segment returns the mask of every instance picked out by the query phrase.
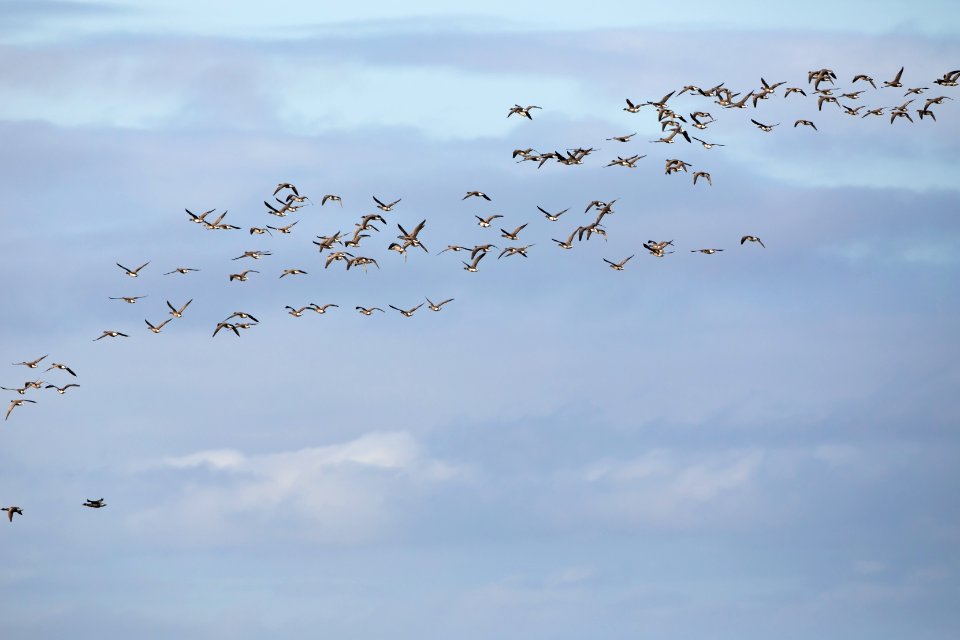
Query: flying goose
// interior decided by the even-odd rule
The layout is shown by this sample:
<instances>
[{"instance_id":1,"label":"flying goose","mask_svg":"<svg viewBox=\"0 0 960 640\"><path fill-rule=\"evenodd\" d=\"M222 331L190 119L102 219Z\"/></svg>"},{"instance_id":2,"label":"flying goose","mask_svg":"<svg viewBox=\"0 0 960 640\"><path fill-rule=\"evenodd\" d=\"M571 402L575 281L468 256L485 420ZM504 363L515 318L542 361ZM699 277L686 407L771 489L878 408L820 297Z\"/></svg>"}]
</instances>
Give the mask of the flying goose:
<instances>
[{"instance_id":1,"label":"flying goose","mask_svg":"<svg viewBox=\"0 0 960 640\"><path fill-rule=\"evenodd\" d=\"M209 210L200 215L193 214L189 209L185 209L186 213L190 216L190 221L199 224L205 223L205 217L211 213L215 211L215 209Z\"/></svg>"},{"instance_id":2,"label":"flying goose","mask_svg":"<svg viewBox=\"0 0 960 640\"><path fill-rule=\"evenodd\" d=\"M240 334L239 335L238 327L234 324L223 322L219 322L216 326L215 330L212 335L214 338L221 329L227 329L233 331L238 338Z\"/></svg>"},{"instance_id":3,"label":"flying goose","mask_svg":"<svg viewBox=\"0 0 960 640\"><path fill-rule=\"evenodd\" d=\"M346 270L349 271L351 267L358 266L362 266L367 273L367 265L372 264L380 269L378 262L373 258L362 256L357 256L347 261Z\"/></svg>"},{"instance_id":4,"label":"flying goose","mask_svg":"<svg viewBox=\"0 0 960 640\"><path fill-rule=\"evenodd\" d=\"M186 308L192 303L192 299L190 299L181 307L179 309L175 307L167 300L166 303L170 310L169 314L175 318L181 318Z\"/></svg>"},{"instance_id":5,"label":"flying goose","mask_svg":"<svg viewBox=\"0 0 960 640\"><path fill-rule=\"evenodd\" d=\"M712 186L712 181L710 173L703 171L698 171L693 173L693 184L696 185L698 178L705 178L709 185Z\"/></svg>"},{"instance_id":6,"label":"flying goose","mask_svg":"<svg viewBox=\"0 0 960 640\"><path fill-rule=\"evenodd\" d=\"M321 306L315 303L311 303L311 308L319 314L325 314L328 308L332 307L336 308L340 307L336 304L330 303L325 304Z\"/></svg>"},{"instance_id":7,"label":"flying goose","mask_svg":"<svg viewBox=\"0 0 960 640\"><path fill-rule=\"evenodd\" d=\"M149 261L132 270L118 263L116 263L118 267L124 270L125 274L131 277L138 277L139 271L149 264L151 263Z\"/></svg>"},{"instance_id":8,"label":"flying goose","mask_svg":"<svg viewBox=\"0 0 960 640\"><path fill-rule=\"evenodd\" d=\"M0 510L7 511L8 513L8 518L10 522L12 522L14 514L24 515L21 508L16 506L8 506L10 507L5 507Z\"/></svg>"},{"instance_id":9,"label":"flying goose","mask_svg":"<svg viewBox=\"0 0 960 640\"><path fill-rule=\"evenodd\" d=\"M87 499L82 506L97 509L107 506L103 498L95 500Z\"/></svg>"},{"instance_id":10,"label":"flying goose","mask_svg":"<svg viewBox=\"0 0 960 640\"><path fill-rule=\"evenodd\" d=\"M603 257L603 261L607 263L614 270L619 271L623 271L625 264L635 255L631 255L617 263L615 263Z\"/></svg>"},{"instance_id":11,"label":"flying goose","mask_svg":"<svg viewBox=\"0 0 960 640\"><path fill-rule=\"evenodd\" d=\"M716 146L725 146L724 144L714 143L710 143L696 137L692 137L693 140L697 140L704 148L709 150Z\"/></svg>"},{"instance_id":12,"label":"flying goose","mask_svg":"<svg viewBox=\"0 0 960 640\"><path fill-rule=\"evenodd\" d=\"M486 218L483 218L477 215L474 216L479 220L478 225L484 228L490 227L492 220L504 217L498 214L494 214Z\"/></svg>"},{"instance_id":13,"label":"flying goose","mask_svg":"<svg viewBox=\"0 0 960 640\"><path fill-rule=\"evenodd\" d=\"M248 273L259 273L259 271L253 270L248 269L236 274L229 274L229 281L237 281L246 282L248 279Z\"/></svg>"},{"instance_id":14,"label":"flying goose","mask_svg":"<svg viewBox=\"0 0 960 640\"><path fill-rule=\"evenodd\" d=\"M50 367L45 371L49 371L53 369L56 369L65 371L76 378L76 375L74 371L66 365L61 363L52 363Z\"/></svg>"},{"instance_id":15,"label":"flying goose","mask_svg":"<svg viewBox=\"0 0 960 640\"><path fill-rule=\"evenodd\" d=\"M455 299L448 299L436 304L435 304L428 298L426 298L428 304L428 308L432 311L439 312L444 305L448 303L453 301Z\"/></svg>"},{"instance_id":16,"label":"flying goose","mask_svg":"<svg viewBox=\"0 0 960 640\"><path fill-rule=\"evenodd\" d=\"M691 250L691 252L699 252L707 255L711 255L717 252L723 251L723 249L706 248L706 249Z\"/></svg>"},{"instance_id":17,"label":"flying goose","mask_svg":"<svg viewBox=\"0 0 960 640\"><path fill-rule=\"evenodd\" d=\"M462 201L470 197L479 197L491 202L491 198L483 192L479 191L468 191L462 199Z\"/></svg>"},{"instance_id":18,"label":"flying goose","mask_svg":"<svg viewBox=\"0 0 960 640\"><path fill-rule=\"evenodd\" d=\"M769 125L763 124L751 118L751 122L757 126L761 131L768 132L772 131L774 127L779 125L779 123L773 125Z\"/></svg>"},{"instance_id":19,"label":"flying goose","mask_svg":"<svg viewBox=\"0 0 960 640\"><path fill-rule=\"evenodd\" d=\"M530 113L530 109L541 109L543 108L535 105L530 105L522 108L519 104L515 104L515 106L510 109L507 115L508 119L512 115L516 114L527 118L532 120L532 117Z\"/></svg>"},{"instance_id":20,"label":"flying goose","mask_svg":"<svg viewBox=\"0 0 960 640\"><path fill-rule=\"evenodd\" d=\"M800 125L808 126L812 128L816 131L817 129L815 125L812 121L803 119L795 120L794 128Z\"/></svg>"},{"instance_id":21,"label":"flying goose","mask_svg":"<svg viewBox=\"0 0 960 640\"><path fill-rule=\"evenodd\" d=\"M406 310L401 309L393 305L387 305L391 308L399 312L403 316L408 318L412 316L416 310L423 306L423 303L421 303L416 306L410 309Z\"/></svg>"},{"instance_id":22,"label":"flying goose","mask_svg":"<svg viewBox=\"0 0 960 640\"><path fill-rule=\"evenodd\" d=\"M511 232L509 232L504 229L500 229L502 233L501 237L514 241L518 240L518 236L521 230L525 228L528 225L526 224L521 225L515 229Z\"/></svg>"},{"instance_id":23,"label":"flying goose","mask_svg":"<svg viewBox=\"0 0 960 640\"><path fill-rule=\"evenodd\" d=\"M130 337L126 334L113 330L107 330L102 332L101 336L92 341L98 341L106 337L114 338L117 337Z\"/></svg>"},{"instance_id":24,"label":"flying goose","mask_svg":"<svg viewBox=\"0 0 960 640\"><path fill-rule=\"evenodd\" d=\"M557 213L551 213L547 211L538 205L537 209L542 212L549 221L558 221L561 215L569 210L569 208L563 210Z\"/></svg>"},{"instance_id":25,"label":"flying goose","mask_svg":"<svg viewBox=\"0 0 960 640\"><path fill-rule=\"evenodd\" d=\"M626 100L627 107L623 107L625 108L621 109L630 113L638 113L643 105L643 103L636 104L632 103L628 97Z\"/></svg>"},{"instance_id":26,"label":"flying goose","mask_svg":"<svg viewBox=\"0 0 960 640\"><path fill-rule=\"evenodd\" d=\"M747 241L759 243L761 247L765 248L765 246L759 237L754 236L750 235L746 235L741 238L740 244L743 245Z\"/></svg>"},{"instance_id":27,"label":"flying goose","mask_svg":"<svg viewBox=\"0 0 960 640\"><path fill-rule=\"evenodd\" d=\"M321 206L323 206L327 201L336 202L343 208L341 196L333 194L328 194L324 195L321 201Z\"/></svg>"},{"instance_id":28,"label":"flying goose","mask_svg":"<svg viewBox=\"0 0 960 640\"><path fill-rule=\"evenodd\" d=\"M370 308L366 308L361 306L356 306L355 309L358 310L361 315L369 316L373 314L374 310L375 311L385 312L383 310L377 307Z\"/></svg>"},{"instance_id":29,"label":"flying goose","mask_svg":"<svg viewBox=\"0 0 960 640\"><path fill-rule=\"evenodd\" d=\"M288 183L279 183L274 190L273 195L276 196L280 191L284 189L288 189L292 191L294 195L299 195L298 191L295 185Z\"/></svg>"},{"instance_id":30,"label":"flying goose","mask_svg":"<svg viewBox=\"0 0 960 640\"><path fill-rule=\"evenodd\" d=\"M36 403L35 401L27 399L16 399L12 400L5 417L5 421L7 420L15 407L23 406L23 404L27 402L32 403ZM11 517L12 520L12 514Z\"/></svg>"},{"instance_id":31,"label":"flying goose","mask_svg":"<svg viewBox=\"0 0 960 640\"><path fill-rule=\"evenodd\" d=\"M130 296L112 297L108 297L109 299L114 300L122 300L129 304L134 304L138 300L149 296L145 295L143 296Z\"/></svg>"},{"instance_id":32,"label":"flying goose","mask_svg":"<svg viewBox=\"0 0 960 640\"><path fill-rule=\"evenodd\" d=\"M307 272L297 268L292 268L290 269L284 269L282 274L278 277L282 279L282 278L288 275L303 275L307 274Z\"/></svg>"},{"instance_id":33,"label":"flying goose","mask_svg":"<svg viewBox=\"0 0 960 640\"><path fill-rule=\"evenodd\" d=\"M150 331L155 334L159 334L164 326L174 318L167 318L162 322L158 325L154 325L145 319L145 322L148 326Z\"/></svg>"},{"instance_id":34,"label":"flying goose","mask_svg":"<svg viewBox=\"0 0 960 640\"><path fill-rule=\"evenodd\" d=\"M902 66L893 79L889 81L884 81L882 84L882 88L902 88L902 83L900 82L904 67Z\"/></svg>"},{"instance_id":35,"label":"flying goose","mask_svg":"<svg viewBox=\"0 0 960 640\"><path fill-rule=\"evenodd\" d=\"M185 267L177 267L172 271L168 272L162 275L170 275L175 273L180 274L186 274L189 272L194 272L199 271L198 269Z\"/></svg>"},{"instance_id":36,"label":"flying goose","mask_svg":"<svg viewBox=\"0 0 960 640\"><path fill-rule=\"evenodd\" d=\"M237 260L249 257L250 258L257 260L264 256L268 256L272 255L272 252L259 250L252 251L246 251L240 256L233 258L232 260Z\"/></svg>"},{"instance_id":37,"label":"flying goose","mask_svg":"<svg viewBox=\"0 0 960 640\"><path fill-rule=\"evenodd\" d=\"M373 196L378 208L385 212L389 212L392 211L393 207L401 201L401 199L398 199L388 204L386 204L379 200L377 197Z\"/></svg>"},{"instance_id":38,"label":"flying goose","mask_svg":"<svg viewBox=\"0 0 960 640\"><path fill-rule=\"evenodd\" d=\"M486 252L479 253L474 259L472 263L463 262L465 271L474 273L478 271L477 267L479 262L486 256Z\"/></svg>"},{"instance_id":39,"label":"flying goose","mask_svg":"<svg viewBox=\"0 0 960 640\"><path fill-rule=\"evenodd\" d=\"M468 248L460 245L448 245L447 247L439 252L438 255L443 253L447 251L451 251L458 252L464 250L468 250Z\"/></svg>"},{"instance_id":40,"label":"flying goose","mask_svg":"<svg viewBox=\"0 0 960 640\"><path fill-rule=\"evenodd\" d=\"M267 234L272 236L272 234L269 229L270 229L269 224L267 228L251 227L249 230L250 235L258 235Z\"/></svg>"},{"instance_id":41,"label":"flying goose","mask_svg":"<svg viewBox=\"0 0 960 640\"><path fill-rule=\"evenodd\" d=\"M234 318L239 318L244 320L249 319L256 323L259 323L259 320L250 314L246 312L240 311L235 311L229 316L224 321L228 321Z\"/></svg>"},{"instance_id":42,"label":"flying goose","mask_svg":"<svg viewBox=\"0 0 960 640\"><path fill-rule=\"evenodd\" d=\"M296 225L300 221L294 221L288 225L281 227L273 227L269 225L265 226L269 231L270 229L275 230L282 234L290 234L292 227Z\"/></svg>"},{"instance_id":43,"label":"flying goose","mask_svg":"<svg viewBox=\"0 0 960 640\"><path fill-rule=\"evenodd\" d=\"M287 305L289 306L285 306L285 309L289 309L288 314L295 317L301 317L304 311L308 309L313 309L312 305L309 305L296 309L294 307Z\"/></svg>"},{"instance_id":44,"label":"flying goose","mask_svg":"<svg viewBox=\"0 0 960 640\"><path fill-rule=\"evenodd\" d=\"M524 257L528 257L526 252L530 247L535 246L533 244L517 247L505 247L499 255L498 260L505 256L520 255Z\"/></svg>"},{"instance_id":45,"label":"flying goose","mask_svg":"<svg viewBox=\"0 0 960 640\"><path fill-rule=\"evenodd\" d=\"M853 77L852 83L862 80L868 82L876 90L876 86L874 80L874 79L867 75L863 74L859 74Z\"/></svg>"},{"instance_id":46,"label":"flying goose","mask_svg":"<svg viewBox=\"0 0 960 640\"><path fill-rule=\"evenodd\" d=\"M12 363L14 366L19 365L23 365L29 368L33 369L38 368L39 363L49 355L47 354L33 361L25 361L17 363Z\"/></svg>"},{"instance_id":47,"label":"flying goose","mask_svg":"<svg viewBox=\"0 0 960 640\"><path fill-rule=\"evenodd\" d=\"M551 239L558 244L561 249L572 249L574 237L578 237L578 239L582 235L581 231L585 228L579 225L570 235L566 241L562 241L555 239Z\"/></svg>"},{"instance_id":48,"label":"flying goose","mask_svg":"<svg viewBox=\"0 0 960 640\"><path fill-rule=\"evenodd\" d=\"M51 384L46 385L45 389L50 389L52 388L57 390L58 394L63 395L66 391L68 389L72 387L78 387L81 385L71 383L61 387Z\"/></svg>"},{"instance_id":49,"label":"flying goose","mask_svg":"<svg viewBox=\"0 0 960 640\"><path fill-rule=\"evenodd\" d=\"M628 142L632 137L636 135L636 132L630 134L621 136L616 136L605 139L609 141Z\"/></svg>"}]
</instances>

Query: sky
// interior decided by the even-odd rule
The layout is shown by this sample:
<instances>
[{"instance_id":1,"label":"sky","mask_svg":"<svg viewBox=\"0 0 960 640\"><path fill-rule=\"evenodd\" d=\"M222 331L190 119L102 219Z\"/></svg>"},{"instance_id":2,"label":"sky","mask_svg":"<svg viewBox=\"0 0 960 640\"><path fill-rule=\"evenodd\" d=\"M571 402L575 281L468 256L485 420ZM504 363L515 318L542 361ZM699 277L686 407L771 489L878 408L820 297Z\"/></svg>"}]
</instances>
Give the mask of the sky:
<instances>
[{"instance_id":1,"label":"sky","mask_svg":"<svg viewBox=\"0 0 960 640\"><path fill-rule=\"evenodd\" d=\"M24 509L12 522L0 521L0 617L9 638L498 638L943 639L960 633L959 387L960 265L960 90L932 82L960 65L959 10L951 3L683 3L410 3L354 2L321 8L311 3L0 1L0 185L4 198L0 259L6 284L0 326L0 385L17 389L27 379L80 388L28 390L2 426L0 502ZM627 114L625 100L654 101L689 84L755 92L762 80L787 83L755 109L725 109L689 92L669 100L692 134L722 146L651 143L662 135L653 106ZM855 104L891 108L909 87L927 87L910 106L913 121L852 117L830 103L818 111L808 71L832 68L842 90L868 89ZM378 212L373 197L400 202L357 251L377 259L379 269L328 267L312 242ZM487 256L471 274L447 245L506 244L498 223L531 245L528 258ZM563 252L554 242L593 220L586 203L615 200L606 232ZM514 161L512 151L595 148L580 166ZM276 184L293 182L311 204L282 219L265 214ZM406 260L385 247L423 219L425 252L412 247ZM240 231L207 231L186 216L214 208ZM214 327L237 310L260 320L238 337ZM662 171L669 157L711 174L712 185ZM903 65L903 88L870 89L855 74L889 81ZM284 307L330 302L340 307L291 318ZM426 300L454 299L441 312L398 313ZM247 229L295 222L291 235L252 236ZM158 323L189 299L189 309L154 336L143 321ZM914 113L926 98L942 95L935 122ZM674 253L655 259L641 244L672 239ZM686 113L709 110L717 121L697 132ZM514 104L539 106L530 120L506 115ZM632 153L646 156L632 169L604 165ZM261 271L242 284L226 277L247 267ZM235 258L252 249L273 252L258 261ZM150 262L134 280L119 270ZM341 194L344 206L319 201L324 194ZM568 212L552 223L536 209ZM80 505L98 497L108 504L97 511ZM485 230L476 216L503 215ZM45 367L66 362L78 377ZM605 264L634 256L619 273ZM46 355L37 369L14 365ZM94 340L108 329L130 337ZM354 306L386 309L365 318ZM108 298L145 295L133 305ZM764 134L749 119L778 126ZM788 85L809 95L782 97ZM181 265L199 272L163 275ZM308 274L278 278L289 267ZM636 132L627 144L607 139Z\"/></svg>"}]
</instances>

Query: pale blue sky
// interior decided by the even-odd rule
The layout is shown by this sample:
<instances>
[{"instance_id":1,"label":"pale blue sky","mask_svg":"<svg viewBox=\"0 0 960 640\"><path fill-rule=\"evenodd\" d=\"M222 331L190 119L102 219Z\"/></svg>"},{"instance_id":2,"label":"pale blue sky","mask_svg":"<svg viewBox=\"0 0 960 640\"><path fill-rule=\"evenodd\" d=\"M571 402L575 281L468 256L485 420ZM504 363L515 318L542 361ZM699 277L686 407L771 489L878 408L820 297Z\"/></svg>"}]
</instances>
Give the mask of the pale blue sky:
<instances>
[{"instance_id":1,"label":"pale blue sky","mask_svg":"<svg viewBox=\"0 0 960 640\"><path fill-rule=\"evenodd\" d=\"M4 195L3 273L7 284L0 324L0 384L15 388L36 374L61 385L68 376L8 364L46 354L77 369L79 390L29 392L38 404L17 408L2 428L0 502L23 506L24 516L0 524L0 615L10 638L494 638L941 639L958 635L960 582L956 390L960 384L959 189L960 92L930 83L960 64L957 11L947 3L730 4L514 3L392 5L358 2L327 7L283 1L268 4L0 2L0 188ZM903 65L905 86L923 86L955 99L934 107L938 122L853 118L808 98L775 96L752 111L727 110L688 95L670 101L681 114L703 107L718 117L702 137L725 147L650 144L661 132L652 111L624 113L624 99L652 100L690 83L749 92L764 78L807 88L807 70L830 66L845 90L856 72L888 80ZM403 200L364 248L383 268L366 274L323 265L310 241L375 211L371 196ZM339 192L345 206L304 207L291 236L250 237L247 228L285 222L264 214L262 202L284 180L313 198ZM508 230L528 222L529 259L488 256L474 275L444 245L505 241L473 218L496 213ZM562 252L552 243L587 221L586 202L615 199L608 236ZM515 164L510 151L598 146L583 166ZM404 259L386 250L398 222L408 229L424 218L429 251ZM237 255L252 249L272 250L249 283L227 283ZM712 173L713 187L662 174L665 157L683 158ZM216 207L243 231L212 233L188 223L186 213ZM238 309L262 321L241 336L211 334L217 322ZM386 306L411 307L426 298L456 300L441 311L404 318ZM187 313L153 336L143 324L192 297ZM676 254L655 260L640 245L649 239L675 241ZM884 89L863 96L869 106L900 104L904 90ZM329 314L290 318L283 307L339 303ZM618 154L647 154L635 170L603 167ZM530 122L505 115L513 103L542 105ZM130 333L130 339L92 341L106 328ZM378 305L391 313L363 318L353 306ZM191 276L161 276L180 264L202 269ZM602 263L635 254L621 274ZM150 261L137 281L118 270ZM819 132L790 126L798 117L816 120ZM554 224L537 208L571 210ZM79 504L102 496L109 507L95 512ZM299 279L276 277L291 266L310 272ZM738 242L747 233L761 236L768 248ZM768 135L749 119L783 123ZM712 257L689 252L708 245L725 249ZM107 297L147 294L134 306ZM494 201L461 200L478 188ZM605 139L638 131L628 145Z\"/></svg>"}]
</instances>

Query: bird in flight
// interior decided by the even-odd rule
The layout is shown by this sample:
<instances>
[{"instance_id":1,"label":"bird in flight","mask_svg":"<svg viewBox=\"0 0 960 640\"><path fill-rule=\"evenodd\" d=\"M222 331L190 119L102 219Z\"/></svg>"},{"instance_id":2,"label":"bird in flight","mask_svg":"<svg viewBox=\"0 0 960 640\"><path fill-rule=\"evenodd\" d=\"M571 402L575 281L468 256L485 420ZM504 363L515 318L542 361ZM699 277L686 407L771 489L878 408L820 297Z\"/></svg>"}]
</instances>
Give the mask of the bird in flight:
<instances>
[{"instance_id":1,"label":"bird in flight","mask_svg":"<svg viewBox=\"0 0 960 640\"><path fill-rule=\"evenodd\" d=\"M87 499L82 506L98 509L107 506L103 498L95 500Z\"/></svg>"},{"instance_id":2,"label":"bird in flight","mask_svg":"<svg viewBox=\"0 0 960 640\"><path fill-rule=\"evenodd\" d=\"M8 506L10 507L5 507L0 510L7 511L8 515L8 520L12 523L14 514L24 515L21 508L16 506Z\"/></svg>"},{"instance_id":3,"label":"bird in flight","mask_svg":"<svg viewBox=\"0 0 960 640\"><path fill-rule=\"evenodd\" d=\"M634 257L634 254L616 263L615 263L605 258L602 260L607 263L613 270L620 271L624 270L625 265L628 261Z\"/></svg>"},{"instance_id":4,"label":"bird in flight","mask_svg":"<svg viewBox=\"0 0 960 640\"><path fill-rule=\"evenodd\" d=\"M462 200L464 200L470 197L479 197L491 202L491 198L483 192L479 191L468 191Z\"/></svg>"},{"instance_id":5,"label":"bird in flight","mask_svg":"<svg viewBox=\"0 0 960 640\"><path fill-rule=\"evenodd\" d=\"M759 243L761 247L765 248L765 246L759 237L754 236L750 235L746 235L741 238L740 244L742 245L747 241Z\"/></svg>"},{"instance_id":6,"label":"bird in flight","mask_svg":"<svg viewBox=\"0 0 960 640\"><path fill-rule=\"evenodd\" d=\"M151 263L149 261L134 269L130 269L118 263L116 263L117 266L124 270L125 274L131 277L138 277L139 272L146 266Z\"/></svg>"},{"instance_id":7,"label":"bird in flight","mask_svg":"<svg viewBox=\"0 0 960 640\"><path fill-rule=\"evenodd\" d=\"M14 408L21 406L27 402L32 403L36 403L35 401L27 399L16 399L12 400L5 417L5 421L8 419Z\"/></svg>"},{"instance_id":8,"label":"bird in flight","mask_svg":"<svg viewBox=\"0 0 960 640\"><path fill-rule=\"evenodd\" d=\"M516 114L529 119L532 120L532 116L530 113L530 109L541 109L543 108L535 105L531 105L524 107L520 106L519 104L515 104L508 112L507 117Z\"/></svg>"},{"instance_id":9,"label":"bird in flight","mask_svg":"<svg viewBox=\"0 0 960 640\"><path fill-rule=\"evenodd\" d=\"M428 308L432 311L439 312L444 305L448 303L453 301L455 299L448 299L441 302L435 305L429 298L426 298L428 304Z\"/></svg>"},{"instance_id":10,"label":"bird in flight","mask_svg":"<svg viewBox=\"0 0 960 640\"><path fill-rule=\"evenodd\" d=\"M50 367L45 371L49 371L53 369L56 369L65 371L76 378L75 372L71 368L66 365L62 363L52 363Z\"/></svg>"},{"instance_id":11,"label":"bird in flight","mask_svg":"<svg viewBox=\"0 0 960 640\"><path fill-rule=\"evenodd\" d=\"M106 337L114 338L117 337L129 337L128 335L118 331L112 330L107 330L102 332L101 336L92 341L98 341Z\"/></svg>"},{"instance_id":12,"label":"bird in flight","mask_svg":"<svg viewBox=\"0 0 960 640\"><path fill-rule=\"evenodd\" d=\"M23 365L33 369L37 368L40 362L45 359L48 355L45 355L33 361L25 361L17 363L12 363L14 366L19 365Z\"/></svg>"}]
</instances>

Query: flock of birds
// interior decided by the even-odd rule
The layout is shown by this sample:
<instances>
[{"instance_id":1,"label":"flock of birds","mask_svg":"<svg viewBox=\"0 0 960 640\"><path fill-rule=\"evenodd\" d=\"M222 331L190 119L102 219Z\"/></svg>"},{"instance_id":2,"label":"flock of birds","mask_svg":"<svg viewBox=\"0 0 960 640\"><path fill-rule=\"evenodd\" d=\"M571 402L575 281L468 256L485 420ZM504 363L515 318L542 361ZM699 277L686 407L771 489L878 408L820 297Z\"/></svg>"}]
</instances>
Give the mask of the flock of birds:
<instances>
[{"instance_id":1,"label":"flock of birds","mask_svg":"<svg viewBox=\"0 0 960 640\"><path fill-rule=\"evenodd\" d=\"M351 229L318 235L313 240L325 269L340 264L347 270L381 268L380 261L366 250L376 234L395 224L398 234L386 244L387 256L393 251L406 262L410 253L430 253L422 235L427 227L426 218L408 229L400 222L388 222L386 215L394 212L403 199L372 198L378 211L360 216ZM832 69L819 69L808 72L807 87L784 86L782 98L816 96L818 113L831 108L859 118L890 116L890 124L900 119L914 123L909 107L919 99L924 105L914 110L919 119L937 120L932 107L953 99L945 95L923 98L928 86L907 87L903 104L870 107L859 102L867 84L878 93L902 88L903 68L878 88L874 79L862 73L852 77L849 91L834 87L838 77ZM686 94L711 101L723 109L757 108L761 102L774 97L785 82L770 83L761 77L760 87L741 93L719 84L706 90L689 84L656 100L634 102L628 98L623 110L632 114L644 109L655 112L662 136L651 144L699 143L705 149L726 146L691 134L708 130L718 119L704 109L679 113L669 102ZM474 273L488 254L499 250L497 260L518 256L527 258L535 243L526 243L526 221L510 229L498 226L503 247L490 242L445 245L438 255L448 252L468 254L470 259L461 261L464 271ZM614 213L615 201L591 200L582 213L595 212L591 222L575 225L563 239L550 238L561 250L572 250L578 244L609 235L604 221ZM43 372L72 376L59 384L36 378L18 386L0 388L18 393L6 411L5 422L17 408L37 403L26 395L45 388L63 395L80 384L69 381L78 375L66 363L52 362ZM266 214L283 220L314 203L293 184L285 181L274 188L271 200L264 200ZM513 150L511 156L518 163L533 162L539 167L552 160L562 165L579 165L598 149L581 147L540 153L531 148ZM247 311L233 311L213 326L213 338L222 331L239 337L243 331L259 325L259 320ZM227 210L217 215L216 208L197 214L187 209L188 221L211 231L239 231L243 228L226 222ZM179 304L167 300L163 321L144 319L148 331L159 335L169 322L183 317L193 298ZM689 171L694 165L679 158L665 159L665 174L690 173L694 186L701 180L712 187L712 174L703 170ZM292 235L300 220L247 227L248 236ZM386 305L407 319L424 306L437 313L454 300L449 297L436 302L426 298L413 306ZM322 315L340 307L336 303L285 305L286 313L297 318L310 313ZM673 239L639 243L653 257L662 258L675 252ZM604 166L634 168L647 155L637 153L612 159ZM244 250L230 261L260 261L274 255L269 249ZM247 282L254 274L263 277L260 270L249 268L223 274L228 282ZM960 81L960 70L953 70L932 81L940 87L956 87ZM133 268L116 263L126 277L137 280L152 261L146 261ZM278 279L308 276L308 271L298 266L276 269ZM533 111L542 107L514 105L507 114L533 120ZM623 271L635 254L619 259L602 258L613 271ZM332 193L321 196L319 206L345 206L342 196ZM495 213L485 216L475 215L478 227L488 230L502 215ZM549 222L559 222L570 208L554 211L536 207ZM492 197L483 191L469 189L461 199L493 202ZM108 328L93 340L128 338L129 333ZM185 276L200 270L191 266L177 266L162 274ZM782 123L765 123L750 117L750 122L763 133L771 132ZM12 363L36 371L48 356ZM363 316L386 312L381 307L357 305L353 309ZM133 306L148 295L122 295L109 297ZM738 243L765 246L760 237L744 233ZM689 248L689 252L713 255L723 251L723 247ZM637 132L605 138L616 143L629 143ZM797 119L792 126L819 130L811 119ZM82 506L97 509L107 506L103 498L85 501ZM21 506L3 507L12 523L14 515L24 515Z\"/></svg>"}]
</instances>

